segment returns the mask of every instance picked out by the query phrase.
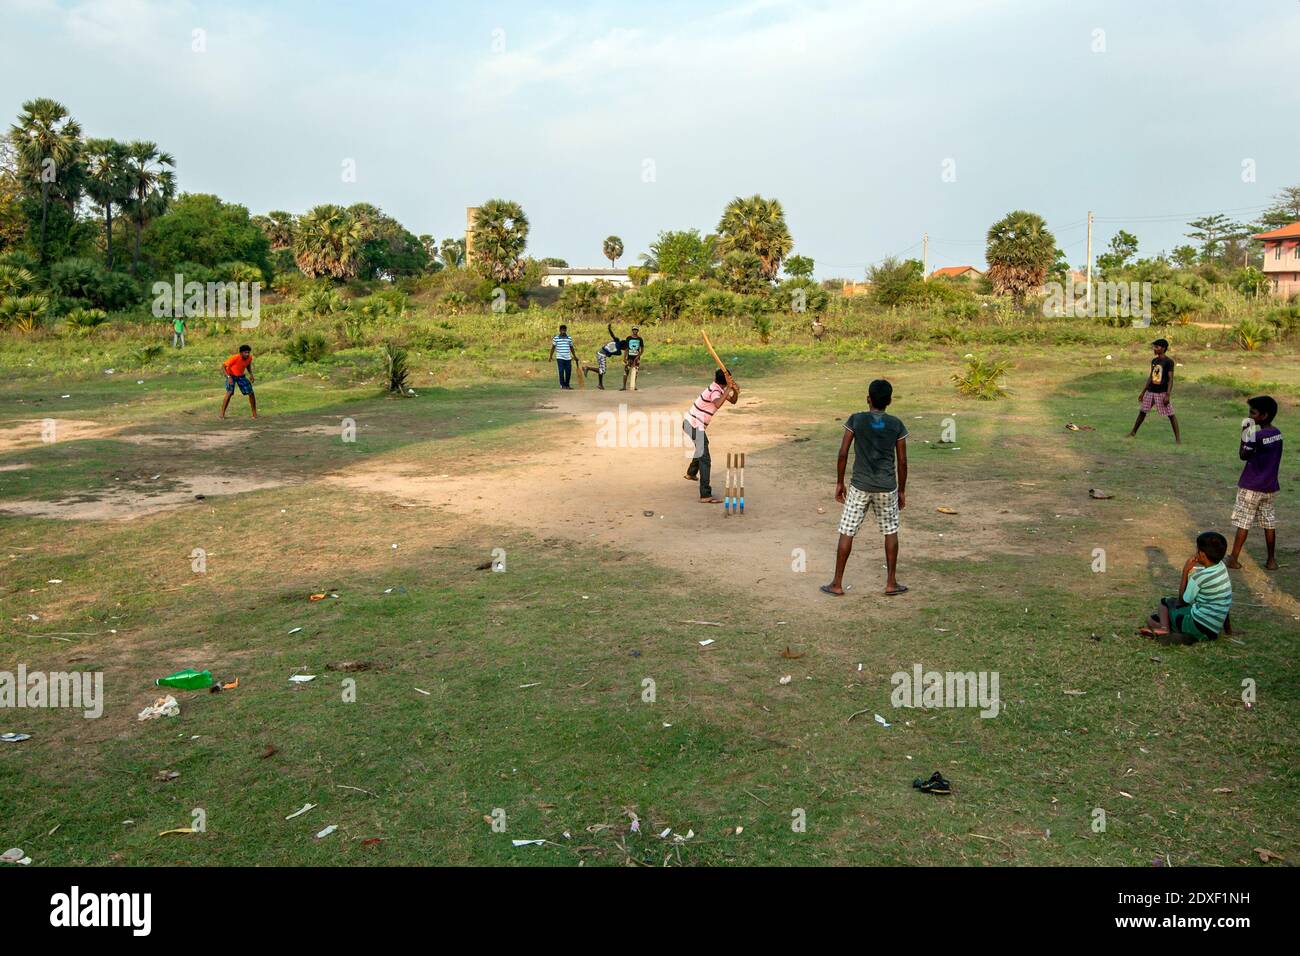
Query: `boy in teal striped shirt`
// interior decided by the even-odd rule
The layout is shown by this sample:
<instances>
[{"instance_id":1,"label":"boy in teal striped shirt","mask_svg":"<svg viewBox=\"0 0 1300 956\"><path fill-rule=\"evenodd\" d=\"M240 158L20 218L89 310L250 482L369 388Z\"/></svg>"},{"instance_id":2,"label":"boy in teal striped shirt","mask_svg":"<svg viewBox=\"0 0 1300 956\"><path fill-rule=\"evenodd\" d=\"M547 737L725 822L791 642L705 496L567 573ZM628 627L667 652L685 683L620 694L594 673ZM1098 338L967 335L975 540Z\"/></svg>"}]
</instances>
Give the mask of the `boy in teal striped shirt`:
<instances>
[{"instance_id":1,"label":"boy in teal striped shirt","mask_svg":"<svg viewBox=\"0 0 1300 956\"><path fill-rule=\"evenodd\" d=\"M1224 559L1228 547L1226 538L1217 532L1207 531L1199 535L1196 541L1198 551L1184 564L1178 596L1162 598L1158 611L1150 617L1147 625L1138 632L1166 643L1192 644L1217 638L1221 630L1228 635L1232 633L1229 615L1232 601L1232 586Z\"/></svg>"}]
</instances>

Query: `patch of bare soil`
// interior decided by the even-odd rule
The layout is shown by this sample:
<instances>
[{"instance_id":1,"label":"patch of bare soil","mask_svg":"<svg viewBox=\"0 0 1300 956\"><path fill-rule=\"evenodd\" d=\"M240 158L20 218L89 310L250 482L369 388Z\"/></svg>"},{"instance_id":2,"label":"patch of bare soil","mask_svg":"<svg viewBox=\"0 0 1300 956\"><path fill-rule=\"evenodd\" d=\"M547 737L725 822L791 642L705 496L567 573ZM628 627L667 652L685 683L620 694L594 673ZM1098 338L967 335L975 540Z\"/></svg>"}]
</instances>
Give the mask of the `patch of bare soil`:
<instances>
[{"instance_id":1,"label":"patch of bare soil","mask_svg":"<svg viewBox=\"0 0 1300 956\"><path fill-rule=\"evenodd\" d=\"M117 435L122 440L129 443L173 450L214 450L236 445L252 437L255 433L249 429L233 429L226 431L212 431L181 434L144 433Z\"/></svg>"},{"instance_id":2,"label":"patch of bare soil","mask_svg":"<svg viewBox=\"0 0 1300 956\"><path fill-rule=\"evenodd\" d=\"M489 525L506 525L538 535L570 539L576 547L592 544L638 552L655 562L700 576L702 587L699 610L682 612L682 617L725 621L725 610L709 606L708 581L749 588L781 607L817 603L862 608L861 603L828 597L817 589L832 576L840 506L833 500L834 449L827 448L826 481L811 483L780 479L777 474L792 422L765 411L762 401L747 397L720 412L709 427L713 494L721 499L725 492L727 452L745 451L745 516L726 517L722 504L701 504L697 482L684 480L691 445L677 443L682 415L697 393L692 389L613 394L590 389L560 398L570 424L553 443L535 447L522 427L517 442L522 454L508 470L497 468L450 475L369 463L328 478L370 495L378 491L410 504L435 507ZM937 489L922 474L909 484L900 578L922 594L932 582L906 564L908 552L960 558L986 554L1004 538L1003 527L1026 516L988 509L988 490L979 481ZM868 517L845 580L878 605L893 600L883 597L882 540ZM940 503L960 512L952 516L928 514L913 525L907 521L917 508L932 512ZM683 609L696 599L684 595Z\"/></svg>"},{"instance_id":3,"label":"patch of bare soil","mask_svg":"<svg viewBox=\"0 0 1300 956\"><path fill-rule=\"evenodd\" d=\"M123 426L117 425L110 426L87 420L68 419L51 416L45 419L32 419L10 422L0 427L0 453L33 447L38 447L51 441L61 441L100 438L114 435ZM52 423L52 432L47 432L47 422Z\"/></svg>"},{"instance_id":4,"label":"patch of bare soil","mask_svg":"<svg viewBox=\"0 0 1300 956\"><path fill-rule=\"evenodd\" d=\"M0 512L19 515L67 520L130 520L196 502L199 494L205 498L246 493L281 486L285 480L270 478L252 478L242 475L206 474L176 477L174 486L165 490L151 491L126 486L112 487L99 492L51 501L37 500L21 500L0 502Z\"/></svg>"}]
</instances>

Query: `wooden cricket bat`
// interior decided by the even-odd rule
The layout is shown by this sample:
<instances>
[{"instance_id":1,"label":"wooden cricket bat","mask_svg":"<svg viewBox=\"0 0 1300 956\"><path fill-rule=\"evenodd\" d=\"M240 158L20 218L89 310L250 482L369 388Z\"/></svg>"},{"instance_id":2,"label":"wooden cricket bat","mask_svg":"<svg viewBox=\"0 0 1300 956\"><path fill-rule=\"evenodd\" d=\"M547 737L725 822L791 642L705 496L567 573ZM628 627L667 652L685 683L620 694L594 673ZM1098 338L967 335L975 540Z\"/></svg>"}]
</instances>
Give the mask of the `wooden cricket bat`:
<instances>
[{"instance_id":1,"label":"wooden cricket bat","mask_svg":"<svg viewBox=\"0 0 1300 956\"><path fill-rule=\"evenodd\" d=\"M711 343L706 331L701 329L702 335L707 348L717 364L719 369L723 371L730 386L734 387L735 383L729 371L718 355Z\"/></svg>"}]
</instances>

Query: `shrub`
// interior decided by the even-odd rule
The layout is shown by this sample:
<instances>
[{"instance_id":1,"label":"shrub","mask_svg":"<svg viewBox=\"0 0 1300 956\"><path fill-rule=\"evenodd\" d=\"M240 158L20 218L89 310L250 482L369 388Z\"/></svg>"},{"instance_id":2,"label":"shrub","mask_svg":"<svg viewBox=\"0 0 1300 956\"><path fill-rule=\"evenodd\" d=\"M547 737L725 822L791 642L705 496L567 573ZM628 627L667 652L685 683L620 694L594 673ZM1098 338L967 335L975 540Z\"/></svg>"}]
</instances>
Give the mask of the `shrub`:
<instances>
[{"instance_id":1,"label":"shrub","mask_svg":"<svg viewBox=\"0 0 1300 956\"><path fill-rule=\"evenodd\" d=\"M287 351L291 361L296 364L305 364L317 362L329 353L329 345L324 336L318 333L310 332L297 335L288 345Z\"/></svg>"},{"instance_id":2,"label":"shrub","mask_svg":"<svg viewBox=\"0 0 1300 956\"><path fill-rule=\"evenodd\" d=\"M150 364L156 359L164 353L164 345L157 343L151 343L137 348L131 351L129 355L130 360L136 365L143 367Z\"/></svg>"},{"instance_id":3,"label":"shrub","mask_svg":"<svg viewBox=\"0 0 1300 956\"><path fill-rule=\"evenodd\" d=\"M347 310L347 304L338 291L324 284L316 284L310 287L300 297L297 303L298 312L303 315L319 318Z\"/></svg>"},{"instance_id":4,"label":"shrub","mask_svg":"<svg viewBox=\"0 0 1300 956\"><path fill-rule=\"evenodd\" d=\"M772 325L771 317L765 314L760 314L752 316L751 323L753 328L758 335L759 339L762 344L769 344L771 335Z\"/></svg>"},{"instance_id":5,"label":"shrub","mask_svg":"<svg viewBox=\"0 0 1300 956\"><path fill-rule=\"evenodd\" d=\"M409 374L407 354L405 350L392 342L383 344L381 355L385 363L388 391L404 395L408 393L407 381Z\"/></svg>"},{"instance_id":6,"label":"shrub","mask_svg":"<svg viewBox=\"0 0 1300 956\"><path fill-rule=\"evenodd\" d=\"M33 288L36 282L36 275L28 269L16 265L0 264L0 296L6 296L23 295Z\"/></svg>"},{"instance_id":7,"label":"shrub","mask_svg":"<svg viewBox=\"0 0 1300 956\"><path fill-rule=\"evenodd\" d=\"M1235 340L1239 347L1248 351L1259 350L1272 336L1272 327L1256 319L1245 318L1234 329Z\"/></svg>"},{"instance_id":8,"label":"shrub","mask_svg":"<svg viewBox=\"0 0 1300 956\"><path fill-rule=\"evenodd\" d=\"M49 307L49 298L44 295L26 295L24 296L9 296L0 301L0 328L10 328L23 333L31 333L42 324Z\"/></svg>"},{"instance_id":9,"label":"shrub","mask_svg":"<svg viewBox=\"0 0 1300 956\"><path fill-rule=\"evenodd\" d=\"M691 303L690 312L695 317L705 319L718 319L726 316L738 314L741 310L741 298L728 290L709 288L700 293Z\"/></svg>"},{"instance_id":10,"label":"shrub","mask_svg":"<svg viewBox=\"0 0 1300 956\"><path fill-rule=\"evenodd\" d=\"M112 311L123 309L142 300L140 287L129 275L116 272L110 272L96 260L85 258L71 258L57 263L50 269L49 286L55 295L87 303L94 307Z\"/></svg>"},{"instance_id":11,"label":"shrub","mask_svg":"<svg viewBox=\"0 0 1300 956\"><path fill-rule=\"evenodd\" d=\"M84 334L88 334L100 325L104 324L108 317L105 311L99 309L76 307L64 317L69 330Z\"/></svg>"},{"instance_id":12,"label":"shrub","mask_svg":"<svg viewBox=\"0 0 1300 956\"><path fill-rule=\"evenodd\" d=\"M562 315L569 319L584 318L594 315L598 310L599 293L592 283L571 283L562 288L558 301L558 308Z\"/></svg>"},{"instance_id":13,"label":"shrub","mask_svg":"<svg viewBox=\"0 0 1300 956\"><path fill-rule=\"evenodd\" d=\"M958 392L965 397L986 400L1003 398L1006 394L1000 380L1010 366L1009 361L996 362L975 357L967 360L966 372L952 376Z\"/></svg>"},{"instance_id":14,"label":"shrub","mask_svg":"<svg viewBox=\"0 0 1300 956\"><path fill-rule=\"evenodd\" d=\"M263 282L264 276L260 267L247 262L234 261L222 264L217 268L225 281L249 283L250 284Z\"/></svg>"}]
</instances>

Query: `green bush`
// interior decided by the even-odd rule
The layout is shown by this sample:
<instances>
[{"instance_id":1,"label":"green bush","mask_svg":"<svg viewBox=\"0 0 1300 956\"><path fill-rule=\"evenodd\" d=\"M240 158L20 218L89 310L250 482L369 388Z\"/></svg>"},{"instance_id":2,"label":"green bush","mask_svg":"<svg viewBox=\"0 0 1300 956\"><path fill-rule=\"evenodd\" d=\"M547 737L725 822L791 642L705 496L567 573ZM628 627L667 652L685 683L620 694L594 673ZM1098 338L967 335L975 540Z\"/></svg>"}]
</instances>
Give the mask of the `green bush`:
<instances>
[{"instance_id":1,"label":"green bush","mask_svg":"<svg viewBox=\"0 0 1300 956\"><path fill-rule=\"evenodd\" d=\"M965 397L983 400L991 400L1005 397L1006 393L1000 381L1011 364L1005 361L995 362L974 357L968 360L965 372L951 376L958 392Z\"/></svg>"},{"instance_id":2,"label":"green bush","mask_svg":"<svg viewBox=\"0 0 1300 956\"><path fill-rule=\"evenodd\" d=\"M318 333L308 332L299 334L291 340L287 347L287 352L291 361L296 364L305 364L317 362L329 353L329 345L324 336Z\"/></svg>"},{"instance_id":3,"label":"green bush","mask_svg":"<svg viewBox=\"0 0 1300 956\"><path fill-rule=\"evenodd\" d=\"M1234 329L1235 341L1242 350L1252 351L1257 350L1269 341L1273 333L1273 327L1256 319L1248 318L1242 320Z\"/></svg>"},{"instance_id":4,"label":"green bush","mask_svg":"<svg viewBox=\"0 0 1300 956\"><path fill-rule=\"evenodd\" d=\"M65 315L65 321L69 330L83 334L87 334L106 322L108 318L107 313L100 309L76 307Z\"/></svg>"},{"instance_id":5,"label":"green bush","mask_svg":"<svg viewBox=\"0 0 1300 956\"><path fill-rule=\"evenodd\" d=\"M70 258L57 263L51 268L49 276L49 288L55 295L109 311L117 311L142 301L140 286L129 275L109 271L96 260L87 258Z\"/></svg>"},{"instance_id":6,"label":"green bush","mask_svg":"<svg viewBox=\"0 0 1300 956\"><path fill-rule=\"evenodd\" d=\"M407 381L409 374L408 357L405 349L391 342L383 345L381 355L385 363L388 391L404 395L408 393Z\"/></svg>"}]
</instances>

